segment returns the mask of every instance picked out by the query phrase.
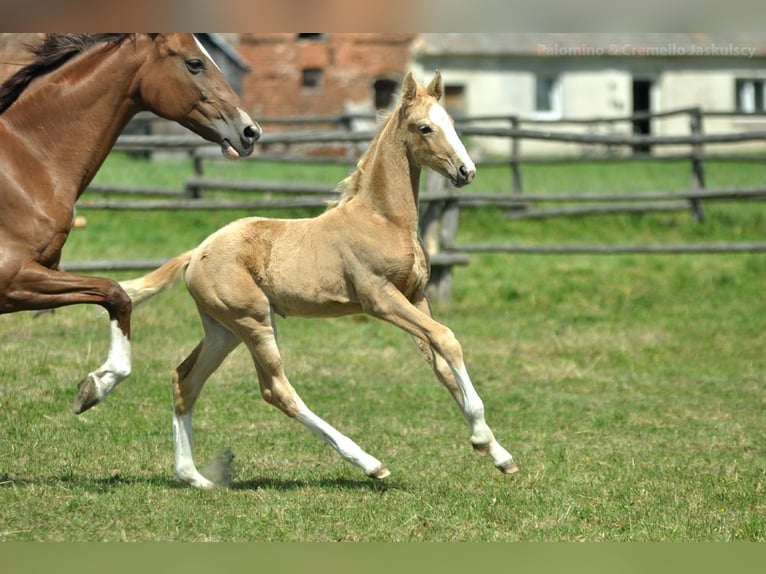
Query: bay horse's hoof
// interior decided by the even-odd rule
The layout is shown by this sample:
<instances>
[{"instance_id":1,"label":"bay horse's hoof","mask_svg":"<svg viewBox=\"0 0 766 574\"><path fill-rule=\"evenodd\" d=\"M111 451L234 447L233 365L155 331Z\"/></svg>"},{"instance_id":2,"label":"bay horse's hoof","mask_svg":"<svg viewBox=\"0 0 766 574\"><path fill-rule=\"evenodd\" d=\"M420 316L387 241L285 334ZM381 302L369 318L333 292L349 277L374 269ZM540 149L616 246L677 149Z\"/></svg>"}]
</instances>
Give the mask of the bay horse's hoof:
<instances>
[{"instance_id":1,"label":"bay horse's hoof","mask_svg":"<svg viewBox=\"0 0 766 574\"><path fill-rule=\"evenodd\" d=\"M84 412L100 402L101 398L95 376L90 374L78 384L78 392L73 405L73 410L74 414L80 414Z\"/></svg>"},{"instance_id":2,"label":"bay horse's hoof","mask_svg":"<svg viewBox=\"0 0 766 574\"><path fill-rule=\"evenodd\" d=\"M381 465L366 474L371 478L378 479L378 480L383 479L390 475L390 471L382 465Z\"/></svg>"},{"instance_id":3,"label":"bay horse's hoof","mask_svg":"<svg viewBox=\"0 0 766 574\"><path fill-rule=\"evenodd\" d=\"M519 468L515 461L511 459L503 463L496 465L496 468L502 472L502 473L510 475L519 472Z\"/></svg>"}]
</instances>

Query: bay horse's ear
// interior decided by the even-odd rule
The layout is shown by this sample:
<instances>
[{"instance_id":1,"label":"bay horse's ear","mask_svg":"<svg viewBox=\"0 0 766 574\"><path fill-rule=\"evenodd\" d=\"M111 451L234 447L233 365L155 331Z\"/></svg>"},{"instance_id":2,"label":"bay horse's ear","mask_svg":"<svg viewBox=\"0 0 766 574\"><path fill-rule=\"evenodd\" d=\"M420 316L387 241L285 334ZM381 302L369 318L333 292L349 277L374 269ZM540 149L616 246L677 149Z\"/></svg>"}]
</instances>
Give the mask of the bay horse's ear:
<instances>
[{"instance_id":1,"label":"bay horse's ear","mask_svg":"<svg viewBox=\"0 0 766 574\"><path fill-rule=\"evenodd\" d=\"M412 102L415 98L417 94L417 83L414 78L412 72L408 72L404 80L402 90L402 103L406 105Z\"/></svg>"},{"instance_id":2,"label":"bay horse's ear","mask_svg":"<svg viewBox=\"0 0 766 574\"><path fill-rule=\"evenodd\" d=\"M440 101L443 95L443 88L441 72L437 69L433 78L427 88L427 93L438 101Z\"/></svg>"},{"instance_id":3,"label":"bay horse's ear","mask_svg":"<svg viewBox=\"0 0 766 574\"><path fill-rule=\"evenodd\" d=\"M154 44L159 53L165 55L170 52L169 45L169 39L166 33L157 33L151 35Z\"/></svg>"}]
</instances>

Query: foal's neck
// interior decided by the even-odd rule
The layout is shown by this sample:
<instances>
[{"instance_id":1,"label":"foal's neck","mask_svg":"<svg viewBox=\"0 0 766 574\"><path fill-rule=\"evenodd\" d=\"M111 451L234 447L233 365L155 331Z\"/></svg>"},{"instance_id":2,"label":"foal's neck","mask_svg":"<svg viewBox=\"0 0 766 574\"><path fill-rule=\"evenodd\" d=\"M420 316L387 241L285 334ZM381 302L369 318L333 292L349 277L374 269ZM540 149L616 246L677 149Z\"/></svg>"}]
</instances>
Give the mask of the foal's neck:
<instances>
[{"instance_id":1,"label":"foal's neck","mask_svg":"<svg viewBox=\"0 0 766 574\"><path fill-rule=\"evenodd\" d=\"M406 146L406 127L399 125L397 109L372 144L365 157L360 163L359 170L358 192L376 213L400 225L417 229L418 219L418 196L421 169Z\"/></svg>"}]
</instances>

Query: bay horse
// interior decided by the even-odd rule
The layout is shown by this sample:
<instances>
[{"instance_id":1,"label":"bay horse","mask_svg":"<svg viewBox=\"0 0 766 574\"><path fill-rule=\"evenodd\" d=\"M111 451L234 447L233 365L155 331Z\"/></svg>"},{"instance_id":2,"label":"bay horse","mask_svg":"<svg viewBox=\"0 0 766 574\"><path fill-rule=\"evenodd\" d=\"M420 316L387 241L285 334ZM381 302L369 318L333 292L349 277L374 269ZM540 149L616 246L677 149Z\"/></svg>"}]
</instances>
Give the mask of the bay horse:
<instances>
[{"instance_id":1,"label":"bay horse","mask_svg":"<svg viewBox=\"0 0 766 574\"><path fill-rule=\"evenodd\" d=\"M77 415L99 402L131 372L130 339L131 301L116 281L108 279L77 275L58 270L61 252L71 228L75 204L107 156L123 128L138 111L147 110L185 126L202 137L220 145L224 156L233 159L250 154L262 130L240 107L238 97L199 40L193 34L47 34L39 45L28 46L35 58L0 85L0 313L49 309L76 304L96 304L105 308L110 318L111 334L107 360L80 382L73 409Z\"/></svg>"},{"instance_id":2,"label":"bay horse","mask_svg":"<svg viewBox=\"0 0 766 574\"><path fill-rule=\"evenodd\" d=\"M237 220L216 231L193 250L181 254L147 275L120 283L136 305L148 299L180 279L184 273L187 288L197 305L205 337L176 369L173 376L174 409L173 426L176 476L185 482L205 490L216 485L197 471L192 454L192 411L205 382L232 350L243 341L252 355L263 399L309 428L338 452L342 458L360 467L369 476L380 480L390 474L383 464L314 413L303 402L286 377L276 338L274 313L284 316L325 317L364 313L396 325L411 334L441 383L448 389L468 424L472 446L481 454L489 454L498 470L511 475L519 469L510 453L499 444L485 421L483 402L475 390L465 366L461 346L451 330L434 320L425 293L430 265L418 233L418 192L422 164L435 170L459 186L468 185L475 177L475 167L440 101L443 91L441 75L438 71L426 89L417 83L410 72L404 80L400 105L386 121L361 159L354 173L341 183L342 197L319 216L306 219L274 219L253 217Z\"/></svg>"}]
</instances>

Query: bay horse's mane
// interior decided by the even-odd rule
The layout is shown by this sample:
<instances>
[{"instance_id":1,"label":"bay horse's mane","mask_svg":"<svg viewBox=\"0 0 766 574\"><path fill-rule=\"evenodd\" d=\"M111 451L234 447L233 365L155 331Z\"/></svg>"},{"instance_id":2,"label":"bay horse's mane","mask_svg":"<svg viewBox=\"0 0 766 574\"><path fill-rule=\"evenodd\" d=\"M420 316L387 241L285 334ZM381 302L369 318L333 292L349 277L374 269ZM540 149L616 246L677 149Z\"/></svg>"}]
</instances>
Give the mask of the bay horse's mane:
<instances>
[{"instance_id":1,"label":"bay horse's mane","mask_svg":"<svg viewBox=\"0 0 766 574\"><path fill-rule=\"evenodd\" d=\"M58 68L75 56L87 50L96 44L105 43L106 47L118 45L128 37L134 38L136 34L118 33L101 33L95 34L73 33L55 33L47 34L38 44L25 44L26 48L35 55L35 61L23 67L0 86L0 114L7 110L19 97L27 87L34 79L47 74Z\"/></svg>"}]
</instances>

